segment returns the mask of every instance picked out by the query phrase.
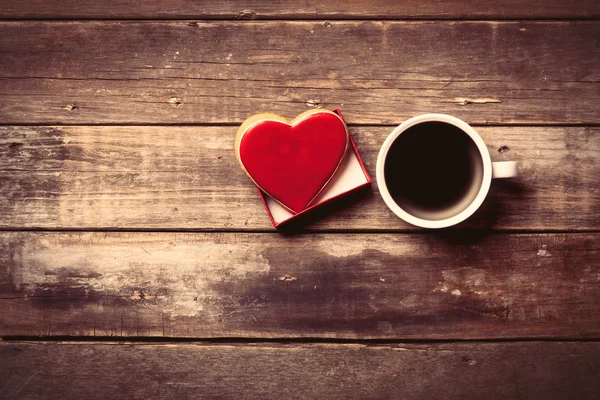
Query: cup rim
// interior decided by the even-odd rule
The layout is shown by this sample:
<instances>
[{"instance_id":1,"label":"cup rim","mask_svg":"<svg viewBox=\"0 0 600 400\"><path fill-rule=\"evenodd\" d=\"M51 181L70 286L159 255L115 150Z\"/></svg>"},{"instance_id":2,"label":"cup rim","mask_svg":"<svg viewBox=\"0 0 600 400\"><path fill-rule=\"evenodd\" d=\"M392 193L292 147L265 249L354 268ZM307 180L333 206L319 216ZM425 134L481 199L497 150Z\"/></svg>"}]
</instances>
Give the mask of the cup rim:
<instances>
[{"instance_id":1,"label":"cup rim","mask_svg":"<svg viewBox=\"0 0 600 400\"><path fill-rule=\"evenodd\" d=\"M455 225L465 220L469 217L480 207L488 193L491 184L492 174L491 160L488 149L480 135L467 123L451 115L430 113L413 117L407 120L395 128L388 136L385 140L379 152L376 167L376 179L380 194L390 210L403 220L413 225L425 228L436 229L443 228ZM385 160L393 142L406 130L414 126L426 122L444 122L455 126L467 134L475 143L479 151L483 164L483 174L482 183L476 196L469 206L459 213L446 219L438 220L429 220L420 218L413 215L402 209L393 199L390 194L385 181L384 172Z\"/></svg>"}]
</instances>

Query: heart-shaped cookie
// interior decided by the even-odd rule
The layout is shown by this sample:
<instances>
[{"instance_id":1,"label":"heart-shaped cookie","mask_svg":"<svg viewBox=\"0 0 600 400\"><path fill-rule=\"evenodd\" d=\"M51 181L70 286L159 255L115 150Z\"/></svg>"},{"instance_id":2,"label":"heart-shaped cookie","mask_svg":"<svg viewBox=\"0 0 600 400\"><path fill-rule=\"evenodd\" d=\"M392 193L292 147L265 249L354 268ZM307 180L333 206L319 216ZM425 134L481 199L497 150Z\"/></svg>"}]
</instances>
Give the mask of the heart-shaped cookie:
<instances>
[{"instance_id":1,"label":"heart-shaped cookie","mask_svg":"<svg viewBox=\"0 0 600 400\"><path fill-rule=\"evenodd\" d=\"M279 115L267 113L254 115L246 120L240 127L236 136L235 147L236 155L242 168L260 189L292 212L297 213L307 208L327 184L335 173L343 159L348 146L348 130L342 118L334 112L323 110L311 110L301 114L291 121Z\"/></svg>"}]
</instances>

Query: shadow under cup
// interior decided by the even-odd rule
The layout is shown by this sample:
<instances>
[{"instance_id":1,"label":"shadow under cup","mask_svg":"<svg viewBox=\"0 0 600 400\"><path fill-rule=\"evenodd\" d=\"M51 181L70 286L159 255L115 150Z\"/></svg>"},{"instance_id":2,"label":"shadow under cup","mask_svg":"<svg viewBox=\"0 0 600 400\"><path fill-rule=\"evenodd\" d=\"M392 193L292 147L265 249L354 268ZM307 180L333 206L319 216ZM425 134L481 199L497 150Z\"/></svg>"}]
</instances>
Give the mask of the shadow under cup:
<instances>
[{"instance_id":1,"label":"shadow under cup","mask_svg":"<svg viewBox=\"0 0 600 400\"><path fill-rule=\"evenodd\" d=\"M385 157L384 168L384 179L390 195L395 203L406 212L418 218L433 221L443 220L454 216L465 210L476 198L483 184L484 168L482 156L476 144L470 136L458 127L444 122L432 121L417 124L405 130L394 140Z\"/></svg>"}]
</instances>

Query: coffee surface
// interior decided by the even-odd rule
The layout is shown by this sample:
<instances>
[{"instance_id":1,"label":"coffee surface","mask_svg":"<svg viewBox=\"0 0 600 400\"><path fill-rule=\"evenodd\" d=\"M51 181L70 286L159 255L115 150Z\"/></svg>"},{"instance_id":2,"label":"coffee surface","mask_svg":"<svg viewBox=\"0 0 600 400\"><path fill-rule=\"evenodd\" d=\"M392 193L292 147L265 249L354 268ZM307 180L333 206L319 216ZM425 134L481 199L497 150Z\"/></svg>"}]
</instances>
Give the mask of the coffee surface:
<instances>
[{"instance_id":1,"label":"coffee surface","mask_svg":"<svg viewBox=\"0 0 600 400\"><path fill-rule=\"evenodd\" d=\"M458 214L467 208L476 197L483 182L483 164L481 155L475 143L468 134L453 125L442 122L426 122L414 126L401 133L396 139L389 150L385 160L384 169L385 180L391 196L400 207L413 216L427 220L442 220Z\"/></svg>"}]
</instances>

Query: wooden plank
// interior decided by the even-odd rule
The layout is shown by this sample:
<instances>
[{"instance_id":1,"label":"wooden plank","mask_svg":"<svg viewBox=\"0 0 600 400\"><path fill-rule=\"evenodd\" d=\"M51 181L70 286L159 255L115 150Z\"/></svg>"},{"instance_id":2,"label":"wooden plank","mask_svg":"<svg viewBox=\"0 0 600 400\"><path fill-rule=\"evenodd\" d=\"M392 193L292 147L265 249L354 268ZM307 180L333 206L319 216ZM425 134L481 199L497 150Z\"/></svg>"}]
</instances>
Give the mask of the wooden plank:
<instances>
[{"instance_id":1,"label":"wooden plank","mask_svg":"<svg viewBox=\"0 0 600 400\"><path fill-rule=\"evenodd\" d=\"M576 338L600 338L600 234L480 235L465 232L433 235L411 234L331 234L288 236L273 234L97 233L61 233L5 232L0 235L0 336L41 335L148 337L289 337L466 339L563 337Z\"/></svg>"},{"instance_id":2,"label":"wooden plank","mask_svg":"<svg viewBox=\"0 0 600 400\"><path fill-rule=\"evenodd\" d=\"M38 399L43 398L82 399L130 398L141 399L191 399L195 398L250 399L419 399L596 399L600 389L598 376L600 344L593 342L570 343L565 342L469 343L377 345L279 344L234 345L186 344L48 343L7 342L0 344L0 395L18 399Z\"/></svg>"},{"instance_id":3,"label":"wooden plank","mask_svg":"<svg viewBox=\"0 0 600 400\"><path fill-rule=\"evenodd\" d=\"M511 18L600 18L600 8L597 2L590 0L577 0L570 2L558 0L546 0L538 4L526 3L518 0L484 1L447 0L442 2L426 2L415 0L404 0L400 2L391 2L383 0L351 0L343 2L328 0L308 0L301 3L282 0L267 1L253 0L180 0L176 1L160 0L149 1L115 0L107 0L100 3L88 0L82 0L75 2L55 2L51 4L42 0L3 0L3 6L0 10L0 18L99 18L108 19L167 18L171 19L186 18L209 19L213 18L236 19L342 19L346 18L407 19L421 19L430 18L441 19L488 18L504 19Z\"/></svg>"},{"instance_id":4,"label":"wooden plank","mask_svg":"<svg viewBox=\"0 0 600 400\"><path fill-rule=\"evenodd\" d=\"M600 122L599 102L600 22L381 22L365 21L343 22L199 22L182 21L178 22L7 22L0 24L0 92L2 96L0 124L239 123L251 114L268 110L291 116L316 106L330 108L341 107L350 124L396 124L416 114L435 111L455 115L473 124L596 124Z\"/></svg>"},{"instance_id":5,"label":"wooden plank","mask_svg":"<svg viewBox=\"0 0 600 400\"><path fill-rule=\"evenodd\" d=\"M254 187L238 166L233 155L233 143L236 127L121 127L61 126L53 127L7 126L0 129L0 227L8 229L35 228L186 229L255 230L273 229ZM463 227L530 230L591 230L600 228L600 128L564 127L477 128L488 145L493 161L512 160L520 161L520 178L494 182L486 203ZM357 196L333 205L312 219L311 230L405 230L414 228L395 217L382 201L374 183L372 188ZM377 152L392 127L350 127L371 176L375 175Z\"/></svg>"}]
</instances>

